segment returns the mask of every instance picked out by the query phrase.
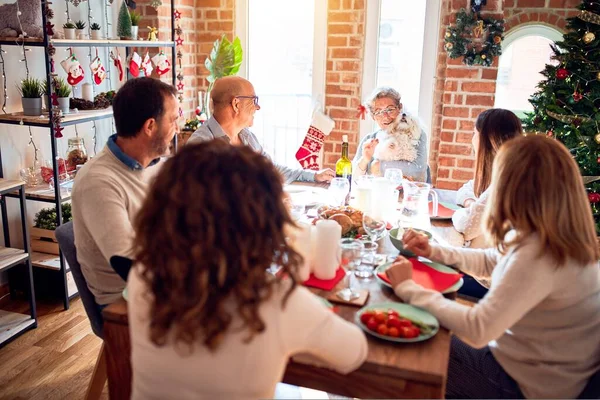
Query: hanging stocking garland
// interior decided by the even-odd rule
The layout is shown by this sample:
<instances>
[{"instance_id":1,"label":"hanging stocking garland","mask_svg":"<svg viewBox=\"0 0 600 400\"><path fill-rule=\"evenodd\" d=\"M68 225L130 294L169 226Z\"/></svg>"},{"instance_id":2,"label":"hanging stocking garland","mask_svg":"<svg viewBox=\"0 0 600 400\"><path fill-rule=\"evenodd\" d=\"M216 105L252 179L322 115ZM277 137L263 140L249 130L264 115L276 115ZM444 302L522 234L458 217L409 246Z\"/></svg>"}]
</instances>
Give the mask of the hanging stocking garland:
<instances>
[{"instance_id":1,"label":"hanging stocking garland","mask_svg":"<svg viewBox=\"0 0 600 400\"><path fill-rule=\"evenodd\" d=\"M91 61L90 68L91 69L93 76L93 80L96 85L100 85L104 80L106 77L106 71L98 55L96 55L96 56L92 62Z\"/></svg>"},{"instance_id":2,"label":"hanging stocking garland","mask_svg":"<svg viewBox=\"0 0 600 400\"><path fill-rule=\"evenodd\" d=\"M170 71L171 67L171 63L163 51L161 50L158 54L153 57L152 56L152 61L156 67L156 71L159 76L161 76L165 74Z\"/></svg>"},{"instance_id":3,"label":"hanging stocking garland","mask_svg":"<svg viewBox=\"0 0 600 400\"><path fill-rule=\"evenodd\" d=\"M67 75L67 81L71 86L75 86L81 82L84 78L84 71L80 63L73 53L60 63Z\"/></svg>"},{"instance_id":4,"label":"hanging stocking garland","mask_svg":"<svg viewBox=\"0 0 600 400\"><path fill-rule=\"evenodd\" d=\"M142 61L141 57L138 53L134 51L130 56L129 58L128 67L130 72L132 76L136 78L138 77L140 73L140 69Z\"/></svg>"},{"instance_id":5,"label":"hanging stocking garland","mask_svg":"<svg viewBox=\"0 0 600 400\"><path fill-rule=\"evenodd\" d=\"M118 49L115 49L116 53L116 56L111 50L110 57L113 61L115 66L118 70L119 74L119 81L122 81L124 77L124 74L122 62Z\"/></svg>"},{"instance_id":6,"label":"hanging stocking garland","mask_svg":"<svg viewBox=\"0 0 600 400\"><path fill-rule=\"evenodd\" d=\"M152 63L150 58L149 55L148 51L147 51L141 66L145 76L147 77L151 76L153 69Z\"/></svg>"},{"instance_id":7,"label":"hanging stocking garland","mask_svg":"<svg viewBox=\"0 0 600 400\"><path fill-rule=\"evenodd\" d=\"M324 142L325 136L328 136L333 129L335 125L334 121L326 115L320 111L316 110L314 111L311 124L301 146L298 150L295 156L299 162L303 169L319 170L320 168L318 161L319 159L319 154Z\"/></svg>"},{"instance_id":8,"label":"hanging stocking garland","mask_svg":"<svg viewBox=\"0 0 600 400\"><path fill-rule=\"evenodd\" d=\"M183 104L184 80L182 61L183 55L182 51L183 43L183 31L180 25L181 12L175 9L174 14L174 18L177 24L175 31L177 38L175 42L177 47L177 60L176 64L178 69L178 72L176 77L178 82L176 86L178 91L178 97L180 105L179 109L179 114L181 118L183 115L183 109L181 108L181 104Z\"/></svg>"}]
</instances>

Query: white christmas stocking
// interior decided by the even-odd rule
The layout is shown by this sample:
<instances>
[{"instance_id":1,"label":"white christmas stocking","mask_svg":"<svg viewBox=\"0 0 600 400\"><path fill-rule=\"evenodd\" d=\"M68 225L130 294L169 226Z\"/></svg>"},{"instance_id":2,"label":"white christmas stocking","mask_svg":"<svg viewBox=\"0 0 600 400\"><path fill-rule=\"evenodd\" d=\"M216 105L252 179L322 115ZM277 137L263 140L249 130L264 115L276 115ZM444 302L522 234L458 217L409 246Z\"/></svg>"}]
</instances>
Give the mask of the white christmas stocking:
<instances>
[{"instance_id":1,"label":"white christmas stocking","mask_svg":"<svg viewBox=\"0 0 600 400\"><path fill-rule=\"evenodd\" d=\"M106 77L106 72L105 68L102 64L101 60L97 55L96 58L91 62L90 67L93 74L93 78L95 85L99 85L103 82Z\"/></svg>"},{"instance_id":2,"label":"white christmas stocking","mask_svg":"<svg viewBox=\"0 0 600 400\"><path fill-rule=\"evenodd\" d=\"M84 78L84 71L80 63L74 55L70 55L66 60L61 61L61 65L67 74L67 81L71 86L75 86L81 82Z\"/></svg>"},{"instance_id":3,"label":"white christmas stocking","mask_svg":"<svg viewBox=\"0 0 600 400\"><path fill-rule=\"evenodd\" d=\"M167 73L171 68L171 64L167 57L162 50L158 54L153 57L152 56L152 61L156 67L156 72L157 72L159 76L161 76Z\"/></svg>"},{"instance_id":4,"label":"white christmas stocking","mask_svg":"<svg viewBox=\"0 0 600 400\"><path fill-rule=\"evenodd\" d=\"M335 122L329 117L320 111L316 110L313 113L311 124L301 146L298 150L295 156L299 162L303 169L318 170L320 169L319 162L319 154L324 142L325 137L329 135L335 126Z\"/></svg>"},{"instance_id":5,"label":"white christmas stocking","mask_svg":"<svg viewBox=\"0 0 600 400\"><path fill-rule=\"evenodd\" d=\"M153 69L152 63L150 58L148 52L147 52L141 65L143 71L145 76L147 77L151 76Z\"/></svg>"}]
</instances>

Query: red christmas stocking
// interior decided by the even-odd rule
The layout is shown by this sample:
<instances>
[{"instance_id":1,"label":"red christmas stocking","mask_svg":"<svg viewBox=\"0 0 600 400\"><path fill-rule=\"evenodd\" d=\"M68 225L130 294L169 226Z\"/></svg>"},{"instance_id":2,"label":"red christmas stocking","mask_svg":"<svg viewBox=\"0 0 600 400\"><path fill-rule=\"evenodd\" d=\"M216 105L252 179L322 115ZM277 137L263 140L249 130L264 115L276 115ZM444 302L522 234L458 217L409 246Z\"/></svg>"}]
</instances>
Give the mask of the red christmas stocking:
<instances>
[{"instance_id":1,"label":"red christmas stocking","mask_svg":"<svg viewBox=\"0 0 600 400\"><path fill-rule=\"evenodd\" d=\"M171 64L167 57L162 50L158 54L151 58L153 62L156 67L156 72L157 72L159 76L161 76L167 73L171 68Z\"/></svg>"},{"instance_id":2,"label":"red christmas stocking","mask_svg":"<svg viewBox=\"0 0 600 400\"><path fill-rule=\"evenodd\" d=\"M70 55L66 60L61 61L61 65L67 74L67 81L71 86L75 86L81 82L84 78L84 71L80 63L74 55Z\"/></svg>"},{"instance_id":3,"label":"red christmas stocking","mask_svg":"<svg viewBox=\"0 0 600 400\"><path fill-rule=\"evenodd\" d=\"M115 66L118 70L119 74L119 81L123 81L124 74L122 62L120 55L117 50L116 57L112 51L111 50L110 56L113 61Z\"/></svg>"},{"instance_id":4,"label":"red christmas stocking","mask_svg":"<svg viewBox=\"0 0 600 400\"><path fill-rule=\"evenodd\" d=\"M313 114L311 124L301 146L298 150L295 156L299 162L303 169L318 170L320 169L319 162L319 154L324 142L325 136L328 136L335 126L335 122L321 111L315 110Z\"/></svg>"},{"instance_id":5,"label":"red christmas stocking","mask_svg":"<svg viewBox=\"0 0 600 400\"><path fill-rule=\"evenodd\" d=\"M100 85L104 80L106 76L106 71L104 66L103 66L99 57L97 57L91 62L90 67L93 74L93 78L94 82L96 85Z\"/></svg>"},{"instance_id":6,"label":"red christmas stocking","mask_svg":"<svg viewBox=\"0 0 600 400\"><path fill-rule=\"evenodd\" d=\"M129 70L132 76L136 78L139 76L140 72L140 67L142 62L142 58L141 57L137 52L133 52L130 57L130 59L128 65Z\"/></svg>"}]
</instances>

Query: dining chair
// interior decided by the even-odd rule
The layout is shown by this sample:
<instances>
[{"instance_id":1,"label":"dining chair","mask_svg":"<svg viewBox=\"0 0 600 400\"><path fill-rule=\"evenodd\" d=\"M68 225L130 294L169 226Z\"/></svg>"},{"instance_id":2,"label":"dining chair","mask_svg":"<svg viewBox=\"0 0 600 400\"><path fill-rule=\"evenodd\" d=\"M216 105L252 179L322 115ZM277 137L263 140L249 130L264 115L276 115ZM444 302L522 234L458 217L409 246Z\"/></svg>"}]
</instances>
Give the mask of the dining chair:
<instances>
[{"instance_id":1,"label":"dining chair","mask_svg":"<svg viewBox=\"0 0 600 400\"><path fill-rule=\"evenodd\" d=\"M92 330L96 336L103 338L103 318L94 296L89 289L80 265L77 260L72 221L59 226L55 231L55 235L61 250L69 266L87 315L91 325ZM106 360L104 342L101 347L87 391L85 399L92 400L99 399L107 379Z\"/></svg>"},{"instance_id":2,"label":"dining chair","mask_svg":"<svg viewBox=\"0 0 600 400\"><path fill-rule=\"evenodd\" d=\"M578 399L600 399L600 369L590 378L582 393L578 397Z\"/></svg>"}]
</instances>

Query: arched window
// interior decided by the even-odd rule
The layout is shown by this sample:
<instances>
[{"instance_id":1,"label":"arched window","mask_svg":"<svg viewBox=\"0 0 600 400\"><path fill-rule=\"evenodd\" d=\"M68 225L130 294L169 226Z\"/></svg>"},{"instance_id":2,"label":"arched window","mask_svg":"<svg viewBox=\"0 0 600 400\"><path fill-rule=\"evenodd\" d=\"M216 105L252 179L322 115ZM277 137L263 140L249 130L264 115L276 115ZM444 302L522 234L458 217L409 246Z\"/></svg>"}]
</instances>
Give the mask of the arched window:
<instances>
[{"instance_id":1,"label":"arched window","mask_svg":"<svg viewBox=\"0 0 600 400\"><path fill-rule=\"evenodd\" d=\"M557 41L562 40L562 34L556 29L543 25L527 25L511 31L506 37L503 43L502 53L500 57L495 97L495 107L511 110L521 117L524 112L534 110L528 100L535 91L538 83L544 78L540 73L548 63L556 63L549 58L553 55L550 45Z\"/></svg>"}]
</instances>

